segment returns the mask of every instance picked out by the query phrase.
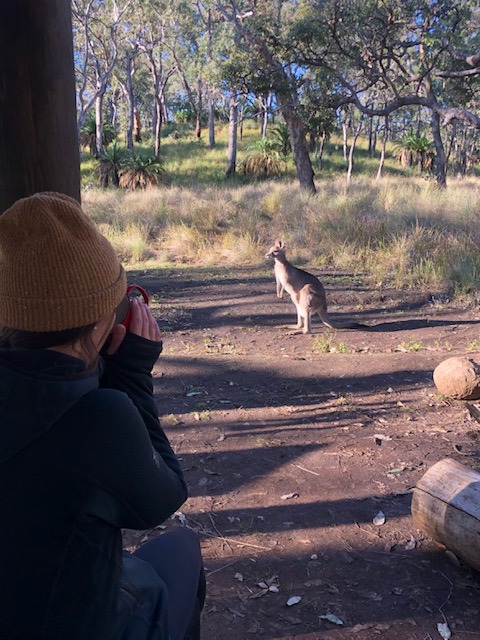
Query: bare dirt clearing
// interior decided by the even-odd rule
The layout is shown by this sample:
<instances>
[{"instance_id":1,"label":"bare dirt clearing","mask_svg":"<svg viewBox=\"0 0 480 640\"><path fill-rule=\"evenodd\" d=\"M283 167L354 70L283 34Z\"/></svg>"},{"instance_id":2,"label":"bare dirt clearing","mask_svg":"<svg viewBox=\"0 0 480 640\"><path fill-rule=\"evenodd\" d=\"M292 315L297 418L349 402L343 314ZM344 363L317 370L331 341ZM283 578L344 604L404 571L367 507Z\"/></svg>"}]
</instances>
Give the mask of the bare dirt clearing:
<instances>
[{"instance_id":1,"label":"bare dirt clearing","mask_svg":"<svg viewBox=\"0 0 480 640\"><path fill-rule=\"evenodd\" d=\"M480 349L480 310L405 292L371 289L367 280L343 274L322 274L331 315L338 320L354 319L374 325L367 331L328 331L314 318L312 335L292 335L281 326L296 322L295 309L289 299L277 300L272 269L266 268L175 270L130 274L129 280L147 287L154 296L154 310L164 331L164 353L157 364L155 386L161 419L183 464L191 495L179 518L200 533L207 572L208 594L204 620L204 640L282 639L363 640L380 637L388 640L441 639L437 624L446 622L455 639L480 638L480 575L462 564L458 567L447 554L415 527L410 514L411 489L430 466L448 456L477 469L479 465L480 424L472 420L463 402L451 402L436 393L431 374L438 363L454 355L476 355ZM132 546L158 531L127 534L126 542ZM381 511L386 523L377 526L373 521ZM295 605L286 605L291 596L301 597ZM180 526L177 517L166 526Z\"/></svg>"}]
</instances>

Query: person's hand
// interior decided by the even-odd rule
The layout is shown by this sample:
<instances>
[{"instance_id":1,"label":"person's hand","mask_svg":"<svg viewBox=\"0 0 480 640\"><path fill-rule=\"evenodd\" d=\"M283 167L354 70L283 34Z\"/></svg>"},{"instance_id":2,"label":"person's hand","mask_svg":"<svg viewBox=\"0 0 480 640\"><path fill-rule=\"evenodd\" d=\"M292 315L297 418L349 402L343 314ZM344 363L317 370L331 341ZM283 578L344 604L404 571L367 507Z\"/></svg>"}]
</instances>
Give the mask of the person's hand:
<instances>
[{"instance_id":1,"label":"person's hand","mask_svg":"<svg viewBox=\"0 0 480 640\"><path fill-rule=\"evenodd\" d=\"M129 328L129 331L139 336L151 341L158 342L161 340L161 335L159 327L148 305L139 298L136 297L131 300L131 316Z\"/></svg>"},{"instance_id":2,"label":"person's hand","mask_svg":"<svg viewBox=\"0 0 480 640\"><path fill-rule=\"evenodd\" d=\"M106 354L109 355L113 355L117 350L125 337L126 333L126 327L121 324L114 325L107 341Z\"/></svg>"}]
</instances>

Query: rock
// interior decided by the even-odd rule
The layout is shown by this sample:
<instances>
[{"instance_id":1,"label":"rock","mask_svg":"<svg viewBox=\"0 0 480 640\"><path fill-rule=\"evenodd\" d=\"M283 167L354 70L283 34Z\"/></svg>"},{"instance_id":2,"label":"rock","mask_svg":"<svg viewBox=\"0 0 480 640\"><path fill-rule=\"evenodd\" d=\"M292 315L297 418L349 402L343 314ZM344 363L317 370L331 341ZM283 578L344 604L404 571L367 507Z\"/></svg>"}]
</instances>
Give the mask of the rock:
<instances>
[{"instance_id":1,"label":"rock","mask_svg":"<svg viewBox=\"0 0 480 640\"><path fill-rule=\"evenodd\" d=\"M439 364L434 371L433 378L435 384L439 392L444 395L455 399L472 400L480 399L480 368L474 361L464 357L452 357Z\"/></svg>"}]
</instances>

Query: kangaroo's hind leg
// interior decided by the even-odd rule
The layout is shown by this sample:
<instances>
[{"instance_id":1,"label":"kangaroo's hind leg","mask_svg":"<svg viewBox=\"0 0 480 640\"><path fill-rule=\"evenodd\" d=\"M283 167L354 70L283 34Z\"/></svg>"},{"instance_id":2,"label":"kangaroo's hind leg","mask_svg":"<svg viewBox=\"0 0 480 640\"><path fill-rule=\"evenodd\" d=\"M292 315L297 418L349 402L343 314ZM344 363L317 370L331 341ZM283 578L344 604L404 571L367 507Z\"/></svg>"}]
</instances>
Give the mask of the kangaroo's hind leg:
<instances>
[{"instance_id":1,"label":"kangaroo's hind leg","mask_svg":"<svg viewBox=\"0 0 480 640\"><path fill-rule=\"evenodd\" d=\"M314 297L308 285L302 289L298 295L297 313L302 316L303 322L303 333L308 334L312 333L311 322L312 312L314 312Z\"/></svg>"},{"instance_id":2,"label":"kangaroo's hind leg","mask_svg":"<svg viewBox=\"0 0 480 640\"><path fill-rule=\"evenodd\" d=\"M292 295L291 298L295 306L297 313L297 322L296 326L288 325L283 326L284 329L288 329L298 334L304 325L305 315L302 307L299 302L298 296Z\"/></svg>"},{"instance_id":3,"label":"kangaroo's hind leg","mask_svg":"<svg viewBox=\"0 0 480 640\"><path fill-rule=\"evenodd\" d=\"M312 314L309 308L306 312L304 325L303 329L303 333L308 334L312 333L311 324L311 318Z\"/></svg>"},{"instance_id":4,"label":"kangaroo's hind leg","mask_svg":"<svg viewBox=\"0 0 480 640\"><path fill-rule=\"evenodd\" d=\"M325 294L323 290L322 290L312 295L311 302L311 308L313 313L317 313L320 319L324 325L330 328L334 328L329 318L327 310L327 303Z\"/></svg>"},{"instance_id":5,"label":"kangaroo's hind leg","mask_svg":"<svg viewBox=\"0 0 480 640\"><path fill-rule=\"evenodd\" d=\"M299 301L295 301L295 303L297 314L297 324L294 328L297 330L303 329L304 334L306 332L306 328L309 324L309 315Z\"/></svg>"}]
</instances>

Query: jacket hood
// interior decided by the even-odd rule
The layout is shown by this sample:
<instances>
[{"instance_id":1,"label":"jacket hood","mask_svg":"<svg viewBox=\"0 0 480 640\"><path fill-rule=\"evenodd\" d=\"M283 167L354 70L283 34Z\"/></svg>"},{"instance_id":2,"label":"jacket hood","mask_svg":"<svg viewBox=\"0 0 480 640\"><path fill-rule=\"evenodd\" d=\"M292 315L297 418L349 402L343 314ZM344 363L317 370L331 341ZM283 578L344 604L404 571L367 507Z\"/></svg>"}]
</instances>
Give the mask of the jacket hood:
<instances>
[{"instance_id":1,"label":"jacket hood","mask_svg":"<svg viewBox=\"0 0 480 640\"><path fill-rule=\"evenodd\" d=\"M2 426L0 430L0 463L3 463L48 431L82 396L99 386L99 372L85 373L85 364L82 360L49 350L14 349L0 348L0 418Z\"/></svg>"}]
</instances>

